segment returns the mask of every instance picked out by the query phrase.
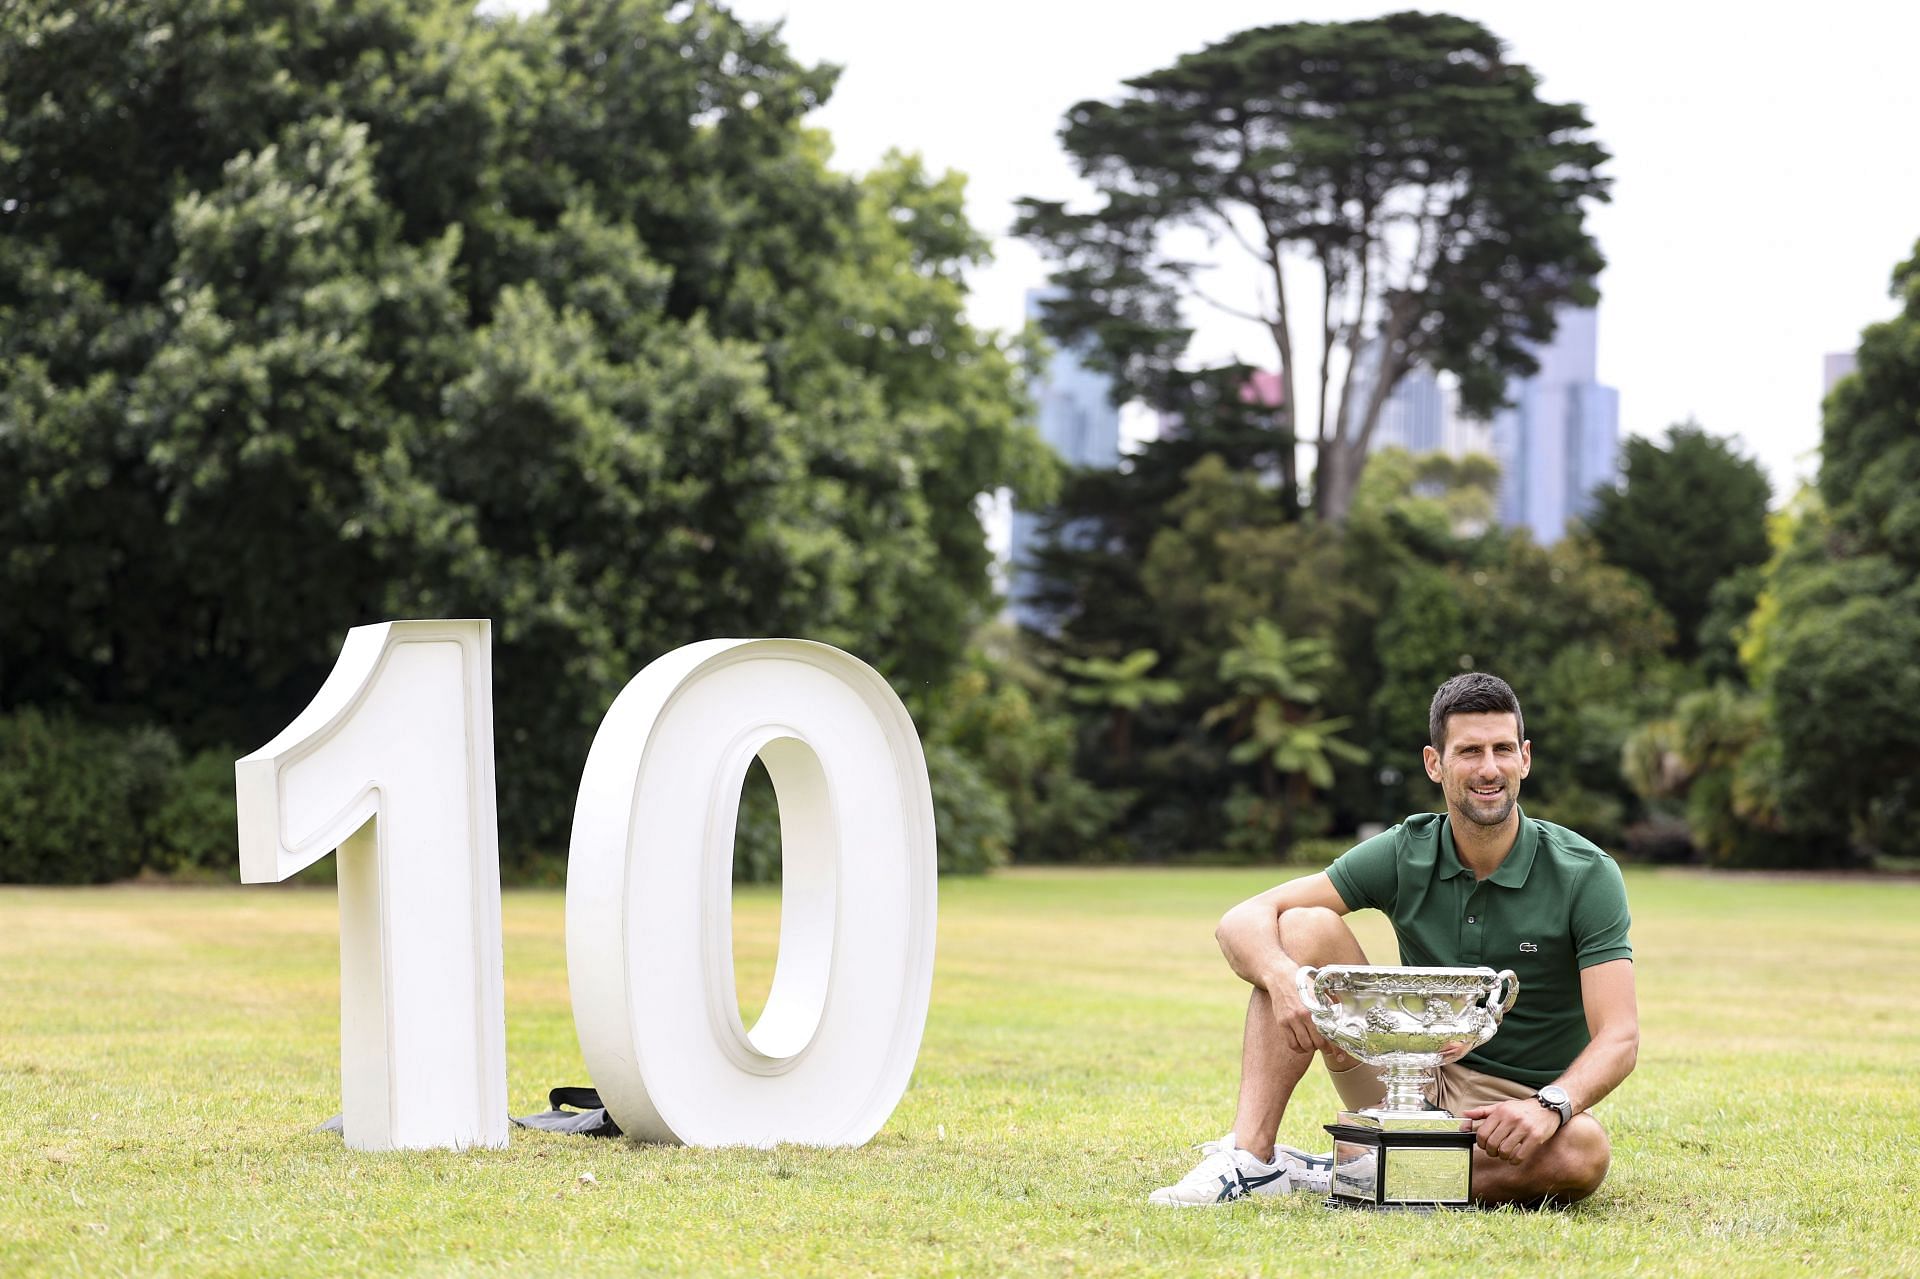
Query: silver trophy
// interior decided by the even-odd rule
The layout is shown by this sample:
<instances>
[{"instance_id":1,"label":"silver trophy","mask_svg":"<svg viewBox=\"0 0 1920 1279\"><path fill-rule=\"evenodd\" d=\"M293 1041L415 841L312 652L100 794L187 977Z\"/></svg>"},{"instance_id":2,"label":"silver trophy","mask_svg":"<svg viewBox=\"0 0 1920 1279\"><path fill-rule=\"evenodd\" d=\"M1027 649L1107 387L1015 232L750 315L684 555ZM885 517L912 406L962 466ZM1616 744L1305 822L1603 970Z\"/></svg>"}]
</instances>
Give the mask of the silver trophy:
<instances>
[{"instance_id":1,"label":"silver trophy","mask_svg":"<svg viewBox=\"0 0 1920 1279\"><path fill-rule=\"evenodd\" d=\"M1490 1040L1518 995L1518 978L1510 969L1332 965L1300 968L1296 976L1298 991L1320 1034L1352 1056L1379 1069L1387 1095L1380 1107L1343 1112L1328 1130L1335 1138L1335 1166L1329 1205L1386 1208L1462 1207L1470 1202L1473 1135L1462 1120L1428 1101L1439 1067Z\"/></svg>"}]
</instances>

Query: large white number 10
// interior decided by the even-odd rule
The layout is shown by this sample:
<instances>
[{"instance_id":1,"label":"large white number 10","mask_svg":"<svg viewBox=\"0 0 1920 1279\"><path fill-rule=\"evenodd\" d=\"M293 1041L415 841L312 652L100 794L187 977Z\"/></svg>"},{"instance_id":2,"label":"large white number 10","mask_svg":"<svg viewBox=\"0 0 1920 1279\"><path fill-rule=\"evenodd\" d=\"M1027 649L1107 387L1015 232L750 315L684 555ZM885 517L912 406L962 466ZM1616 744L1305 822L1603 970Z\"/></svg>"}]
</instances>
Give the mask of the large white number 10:
<instances>
[{"instance_id":1,"label":"large white number 10","mask_svg":"<svg viewBox=\"0 0 1920 1279\"><path fill-rule=\"evenodd\" d=\"M684 647L647 666L615 701L593 742L576 809L567 887L568 968L577 1030L590 1075L615 1119L635 1137L693 1144L861 1144L877 1132L904 1092L921 1040L931 982L935 902L935 837L925 761L910 719L889 686L865 664L829 646L793 640L716 640ZM242 879L280 881L338 847L341 921L343 1117L348 1145L361 1149L505 1145L507 1130L501 945L491 718L490 623L421 620L354 628L315 701L269 744L236 763ZM766 1010L748 1030L734 1000L730 903L734 820L745 770L759 756L779 798L783 862L781 944Z\"/></svg>"}]
</instances>

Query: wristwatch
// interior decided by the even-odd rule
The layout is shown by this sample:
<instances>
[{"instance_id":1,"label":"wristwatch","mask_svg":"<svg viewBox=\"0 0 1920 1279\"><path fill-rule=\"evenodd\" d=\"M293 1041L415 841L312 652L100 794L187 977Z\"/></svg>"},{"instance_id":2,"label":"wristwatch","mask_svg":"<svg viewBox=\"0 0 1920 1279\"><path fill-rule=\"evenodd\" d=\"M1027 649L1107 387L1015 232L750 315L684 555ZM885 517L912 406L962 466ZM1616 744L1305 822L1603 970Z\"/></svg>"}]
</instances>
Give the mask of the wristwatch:
<instances>
[{"instance_id":1,"label":"wristwatch","mask_svg":"<svg viewBox=\"0 0 1920 1279\"><path fill-rule=\"evenodd\" d=\"M1548 1085L1538 1090L1534 1095L1541 1106L1554 1112L1559 1116L1561 1128L1572 1119L1573 1109L1568 1094L1559 1085Z\"/></svg>"}]
</instances>

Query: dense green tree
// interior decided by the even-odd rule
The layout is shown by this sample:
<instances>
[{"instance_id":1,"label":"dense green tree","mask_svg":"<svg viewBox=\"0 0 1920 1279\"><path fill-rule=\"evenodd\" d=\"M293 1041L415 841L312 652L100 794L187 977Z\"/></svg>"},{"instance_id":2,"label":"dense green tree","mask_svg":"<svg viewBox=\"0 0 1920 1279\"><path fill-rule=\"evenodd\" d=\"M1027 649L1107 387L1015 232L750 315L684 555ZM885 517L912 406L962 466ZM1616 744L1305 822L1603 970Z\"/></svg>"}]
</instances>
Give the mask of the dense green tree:
<instances>
[{"instance_id":1,"label":"dense green tree","mask_svg":"<svg viewBox=\"0 0 1920 1279\"><path fill-rule=\"evenodd\" d=\"M1597 490L1589 528L1605 559L1642 577L1675 624L1675 654L1689 661L1707 648L1725 649L1728 613L1740 611L1738 599L1724 599L1716 610L1714 592L1722 581L1764 562L1768 556L1766 521L1771 490L1761 465L1732 443L1688 423L1670 427L1663 441L1631 436L1624 444L1622 481ZM1717 620L1711 633L1703 628L1710 615ZM1750 608L1754 589L1748 585L1745 603Z\"/></svg>"},{"instance_id":2,"label":"dense green tree","mask_svg":"<svg viewBox=\"0 0 1920 1279\"><path fill-rule=\"evenodd\" d=\"M1417 766L1427 735L1427 707L1437 685L1464 670L1488 670L1511 683L1520 697L1535 752L1528 811L1574 826L1592 838L1609 841L1620 833L1632 795L1620 776L1620 751L1631 732L1666 706L1677 672L1663 652L1671 637L1671 623L1636 577L1602 561L1590 539L1572 535L1548 548L1538 547L1526 533L1494 529L1447 562L1418 564L1402 575L1374 636L1381 670L1372 705L1379 759L1402 773L1406 811L1434 806L1434 790Z\"/></svg>"},{"instance_id":3,"label":"dense green tree","mask_svg":"<svg viewBox=\"0 0 1920 1279\"><path fill-rule=\"evenodd\" d=\"M1064 706L1065 688L1026 658L1023 640L1008 627L997 625L984 629L969 660L941 690L927 700L929 741L950 745L960 758L975 762L1008 809L1012 830L1010 846L1020 860L1053 862L1109 859L1121 852L1114 838L1114 824L1133 797L1125 791L1103 791L1076 773L1075 722Z\"/></svg>"},{"instance_id":4,"label":"dense green tree","mask_svg":"<svg viewBox=\"0 0 1920 1279\"><path fill-rule=\"evenodd\" d=\"M1255 474L1230 470L1219 455L1209 455L1188 471L1186 487L1166 508L1167 525L1154 536L1141 569L1142 585L1159 629L1159 641L1173 657L1175 672L1201 690L1216 686L1220 656L1240 645L1247 629L1269 619L1300 639L1330 640L1339 627L1346 609L1366 606L1342 585L1344 560L1339 538L1321 524L1286 519L1274 503L1270 486Z\"/></svg>"},{"instance_id":5,"label":"dense green tree","mask_svg":"<svg viewBox=\"0 0 1920 1279\"><path fill-rule=\"evenodd\" d=\"M1087 339L1125 393L1158 401L1188 343L1187 303L1211 301L1191 255L1196 235L1245 248L1262 284L1262 310L1243 314L1267 330L1286 383L1320 387L1318 419L1299 423L1289 401L1274 424L1281 437L1309 439L1316 446L1315 510L1335 525L1346 519L1385 399L1407 371L1419 364L1458 373L1465 407L1485 412L1501 402L1508 375L1536 367L1527 345L1550 338L1557 306L1591 303L1602 259L1582 220L1586 202L1605 198L1608 181L1597 173L1607 158L1578 106L1540 100L1537 77L1480 24L1447 15L1399 13L1356 22L1283 24L1247 30L1129 82L1117 101L1085 101L1070 109L1060 137L1101 202L1090 212L1071 212L1061 203L1029 198L1016 228L1052 258L1062 298L1047 305L1047 327L1058 336ZM1317 276L1318 297L1297 297L1286 268L1297 261ZM1325 353L1317 370L1301 368L1295 349L1307 328ZM1289 502L1299 490L1291 451L1282 449L1279 486Z\"/></svg>"},{"instance_id":6,"label":"dense green tree","mask_svg":"<svg viewBox=\"0 0 1920 1279\"><path fill-rule=\"evenodd\" d=\"M50 702L164 720L197 744L257 734L273 710L291 713L313 692L346 622L380 615L402 547L381 533L404 521L416 491L414 461L426 446L414 410L428 393L411 381L446 375L445 351L464 326L464 304L450 283L458 232L415 247L398 240L398 218L376 193L365 127L327 116L289 126L278 141L234 157L208 188L183 194L160 222L173 257L152 297L114 298L113 282L60 264L56 240L22 231L0 251L14 268L0 289L6 322L0 481L12 490L0 523L10 596L24 605L0 621L0 699ZM83 296L82 315L60 314L63 295Z\"/></svg>"},{"instance_id":7,"label":"dense green tree","mask_svg":"<svg viewBox=\"0 0 1920 1279\"><path fill-rule=\"evenodd\" d=\"M1459 557L1474 540L1493 526L1500 469L1495 458L1477 453L1456 457L1438 452L1414 454L1395 446L1374 453L1358 490L1346 535L1369 538L1380 544L1376 554L1388 567L1402 562L1407 555L1430 561Z\"/></svg>"},{"instance_id":8,"label":"dense green tree","mask_svg":"<svg viewBox=\"0 0 1920 1279\"><path fill-rule=\"evenodd\" d=\"M1456 580L1442 568L1425 564L1410 568L1398 582L1392 603L1381 617L1374 639L1381 678L1370 700L1376 758L1382 766L1400 775L1401 782L1392 792L1390 809L1400 813L1434 808L1434 792L1420 768L1423 747L1428 744L1428 711L1438 684L1475 662L1467 630L1466 607Z\"/></svg>"},{"instance_id":9,"label":"dense green tree","mask_svg":"<svg viewBox=\"0 0 1920 1279\"><path fill-rule=\"evenodd\" d=\"M1236 690L1236 701L1214 709L1235 717L1261 700L1275 700L1284 705L1307 706L1321 701L1321 678L1334 663L1334 656L1325 641L1316 637L1293 638L1264 618L1239 631L1236 645L1220 657L1219 677ZM1210 711L1209 718L1219 717Z\"/></svg>"},{"instance_id":10,"label":"dense green tree","mask_svg":"<svg viewBox=\"0 0 1920 1279\"><path fill-rule=\"evenodd\" d=\"M1178 681L1150 674L1160 662L1160 655L1150 649L1139 649L1118 659L1091 658L1063 660L1062 669L1077 682L1067 690L1070 700L1105 710L1109 723L1108 747L1116 765L1124 766L1131 756L1133 719L1144 709L1177 703L1184 694Z\"/></svg>"},{"instance_id":11,"label":"dense green tree","mask_svg":"<svg viewBox=\"0 0 1920 1279\"><path fill-rule=\"evenodd\" d=\"M704 2L560 0L526 20L479 17L468 0L160 0L140 7L27 0L0 22L0 707L45 703L101 719L167 721L188 749L264 741L315 691L347 626L392 615L491 615L495 628L502 816L509 852L561 839L592 727L623 680L668 647L713 635L802 634L838 643L877 663L913 701L948 680L992 598L975 497L1006 484L1044 501L1053 467L1030 430L1019 349L967 325L963 273L986 249L963 215L961 182L896 155L859 180L829 169L827 140L801 122L832 91L833 69L799 64L777 37Z\"/></svg>"},{"instance_id":12,"label":"dense green tree","mask_svg":"<svg viewBox=\"0 0 1920 1279\"><path fill-rule=\"evenodd\" d=\"M1723 681L1745 682L1747 676L1738 656L1766 578L1765 561L1738 568L1713 584L1709 592L1705 614L1698 628L1699 650L1696 663L1700 675L1708 684Z\"/></svg>"},{"instance_id":13,"label":"dense green tree","mask_svg":"<svg viewBox=\"0 0 1920 1279\"><path fill-rule=\"evenodd\" d=\"M1825 404L1818 492L1790 506L1780 523L1778 552L1770 563L1742 653L1765 704L1769 732L1764 755L1784 825L1805 838L1802 863L1845 860L1851 846L1912 857L1920 849L1920 724L1908 710L1920 697L1920 244L1892 275L1899 314L1862 332L1855 372L1835 387Z\"/></svg>"},{"instance_id":14,"label":"dense green tree","mask_svg":"<svg viewBox=\"0 0 1920 1279\"><path fill-rule=\"evenodd\" d=\"M1765 704L1759 696L1724 681L1681 697L1670 717L1649 722L1627 739L1622 757L1622 773L1636 792L1652 806L1680 807L1696 853L1712 864L1745 867L1818 864L1836 845L1817 833L1791 830L1782 823L1777 798L1777 754L1767 733Z\"/></svg>"},{"instance_id":15,"label":"dense green tree","mask_svg":"<svg viewBox=\"0 0 1920 1279\"><path fill-rule=\"evenodd\" d=\"M1239 630L1237 644L1220 656L1219 676L1232 692L1226 700L1209 709L1202 718L1202 728L1224 723L1234 744L1227 755L1231 764L1257 764L1261 797L1270 802L1278 801L1276 851L1284 854L1294 832L1294 818L1310 790L1325 790L1333 785L1335 760L1357 765L1366 762L1367 751L1339 736L1352 722L1347 716L1327 717L1316 710L1322 699L1322 679L1336 663L1330 645L1319 637L1290 637L1274 623L1263 618Z\"/></svg>"},{"instance_id":16,"label":"dense green tree","mask_svg":"<svg viewBox=\"0 0 1920 1279\"><path fill-rule=\"evenodd\" d=\"M1049 515L1047 537L1034 557L1038 602L1053 623L1034 639L1041 663L1059 676L1062 660L1117 659L1144 647L1167 655L1166 672L1182 684L1185 702L1131 718L1132 749L1123 763L1113 755L1108 716L1084 716L1075 765L1080 775L1129 802L1116 841L1143 856L1173 855L1211 847L1220 810L1218 790L1228 768L1221 744L1195 728L1199 713L1222 695L1217 674L1218 654L1232 642L1232 625L1260 615L1228 589L1212 596L1232 606L1231 618L1205 619L1200 634L1184 627L1197 602L1188 596L1189 583L1169 581L1170 594L1158 596L1146 581L1157 543L1167 564L1189 554L1212 565L1220 561L1214 533L1233 539L1258 529L1281 530L1291 517L1276 484L1280 452L1274 405L1248 392L1249 368L1230 366L1180 375L1160 435L1110 471L1084 470L1070 475ZM1192 520L1190 545L1161 544L1170 526ZM1260 599L1272 599L1275 586L1250 569L1240 579L1257 585Z\"/></svg>"},{"instance_id":17,"label":"dense green tree","mask_svg":"<svg viewBox=\"0 0 1920 1279\"><path fill-rule=\"evenodd\" d=\"M1334 760L1355 764L1367 762L1366 750L1338 736L1352 723L1349 717L1289 719L1277 699L1266 699L1255 705L1245 736L1228 754L1235 764L1260 763L1263 775L1287 779L1291 791L1298 792L1309 786L1322 789L1332 786Z\"/></svg>"},{"instance_id":18,"label":"dense green tree","mask_svg":"<svg viewBox=\"0 0 1920 1279\"><path fill-rule=\"evenodd\" d=\"M1284 451L1273 423L1279 408L1245 392L1252 369L1235 365L1184 374L1171 381L1161 432L1113 469L1082 468L1065 478L1058 500L1047 509L1046 534L1032 558L1036 603L1056 621L1055 637L1063 651L1108 656L1159 643L1160 629L1143 593L1141 572L1155 539L1174 518L1169 509L1188 490L1192 468L1211 457L1261 494L1246 506L1260 508L1258 518L1270 523L1283 522L1289 513L1273 479Z\"/></svg>"},{"instance_id":19,"label":"dense green tree","mask_svg":"<svg viewBox=\"0 0 1920 1279\"><path fill-rule=\"evenodd\" d=\"M1349 715L1369 678L1366 663L1349 660L1353 652L1364 654L1375 603L1361 587L1345 541L1325 524L1293 518L1274 499L1272 475L1230 469L1222 455L1210 454L1188 469L1185 488L1165 508L1166 525L1153 537L1140 572L1143 605L1150 613L1156 644L1187 691L1187 700L1148 759L1158 762L1157 785L1134 779L1162 823L1173 824L1173 813L1184 811L1195 838L1208 839L1223 793L1245 774L1246 759L1235 761L1217 734L1200 731L1207 708L1236 696L1240 674L1223 666L1223 658L1246 648L1248 637L1276 629L1293 641L1342 655L1313 676L1322 716ZM1326 811L1310 808L1328 788L1290 785L1284 812L1253 824L1276 829L1280 850L1297 830L1320 828ZM1275 803L1263 784L1254 791L1262 803Z\"/></svg>"},{"instance_id":20,"label":"dense green tree","mask_svg":"<svg viewBox=\"0 0 1920 1279\"><path fill-rule=\"evenodd\" d=\"M1117 773L1102 733L1083 736L1082 772L1135 797L1124 827L1143 853L1171 855L1226 846L1238 855L1273 856L1294 833L1381 818L1383 811L1377 772L1335 752L1332 785L1289 795L1294 811L1285 817L1244 763L1234 763L1225 734L1204 729L1207 710L1239 692L1220 662L1253 630L1276 627L1293 641L1321 646L1336 658L1317 676L1319 716L1373 726L1355 739L1378 763L1415 772L1432 688L1468 649L1463 636L1447 643L1444 659L1382 663L1374 641L1381 608L1420 572L1432 577L1446 607L1458 612L1457 585L1443 567L1473 554L1487 528L1496 473L1489 459L1417 457L1387 449L1370 465L1345 530L1292 518L1277 497L1277 467L1257 450L1274 438L1246 415L1246 401L1229 394L1202 406L1117 474L1076 478L1069 486L1068 503L1096 484L1108 506L1079 505L1083 526L1103 532L1049 560L1079 569L1082 594L1052 644L1056 653L1125 653L1131 647L1153 647L1187 693L1181 707L1134 722L1134 768ZM1396 817L1427 800L1409 785L1394 790ZM1375 702L1384 686L1403 692L1391 710ZM1425 624L1428 614L1410 607L1402 615L1410 627ZM1163 469L1185 464L1172 484Z\"/></svg>"}]
</instances>

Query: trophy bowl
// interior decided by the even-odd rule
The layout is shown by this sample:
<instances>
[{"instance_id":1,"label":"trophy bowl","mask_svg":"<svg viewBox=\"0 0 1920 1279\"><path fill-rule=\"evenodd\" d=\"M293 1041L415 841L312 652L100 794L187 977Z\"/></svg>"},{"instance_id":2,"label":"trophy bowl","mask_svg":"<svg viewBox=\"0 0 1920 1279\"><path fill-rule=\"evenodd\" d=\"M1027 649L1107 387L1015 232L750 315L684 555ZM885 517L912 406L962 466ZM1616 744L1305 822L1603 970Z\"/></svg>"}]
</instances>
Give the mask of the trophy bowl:
<instances>
[{"instance_id":1,"label":"trophy bowl","mask_svg":"<svg viewBox=\"0 0 1920 1279\"><path fill-rule=\"evenodd\" d=\"M1437 1068L1491 1039L1518 996L1518 978L1510 969L1466 968L1331 965L1299 968L1296 986L1320 1033L1351 1056L1380 1068L1387 1097L1377 1113L1402 1115L1434 1111L1425 1094Z\"/></svg>"}]
</instances>

